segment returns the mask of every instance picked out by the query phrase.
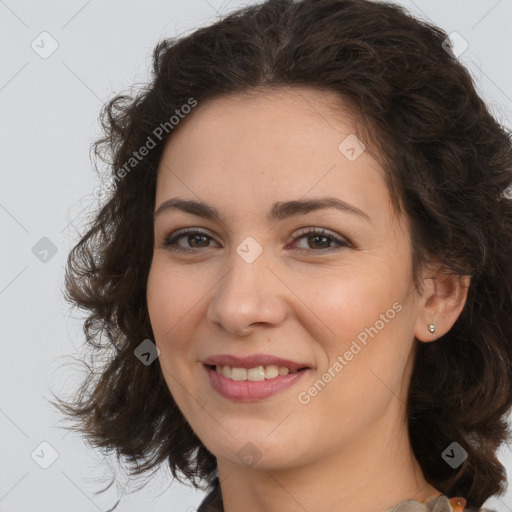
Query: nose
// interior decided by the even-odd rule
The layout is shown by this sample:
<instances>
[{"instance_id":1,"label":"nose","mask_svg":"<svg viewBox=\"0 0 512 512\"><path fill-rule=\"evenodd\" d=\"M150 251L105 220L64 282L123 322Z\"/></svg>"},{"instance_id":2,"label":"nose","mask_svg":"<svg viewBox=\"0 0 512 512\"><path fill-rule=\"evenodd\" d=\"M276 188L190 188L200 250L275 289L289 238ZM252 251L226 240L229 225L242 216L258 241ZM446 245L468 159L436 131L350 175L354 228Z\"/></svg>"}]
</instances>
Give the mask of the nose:
<instances>
[{"instance_id":1,"label":"nose","mask_svg":"<svg viewBox=\"0 0 512 512\"><path fill-rule=\"evenodd\" d=\"M234 250L228 264L228 269L221 278L216 291L208 307L207 318L213 325L237 336L247 336L257 328L269 328L280 324L286 317L288 311L286 298L287 288L279 278L276 271L271 269L264 251L255 261L248 263Z\"/></svg>"}]
</instances>

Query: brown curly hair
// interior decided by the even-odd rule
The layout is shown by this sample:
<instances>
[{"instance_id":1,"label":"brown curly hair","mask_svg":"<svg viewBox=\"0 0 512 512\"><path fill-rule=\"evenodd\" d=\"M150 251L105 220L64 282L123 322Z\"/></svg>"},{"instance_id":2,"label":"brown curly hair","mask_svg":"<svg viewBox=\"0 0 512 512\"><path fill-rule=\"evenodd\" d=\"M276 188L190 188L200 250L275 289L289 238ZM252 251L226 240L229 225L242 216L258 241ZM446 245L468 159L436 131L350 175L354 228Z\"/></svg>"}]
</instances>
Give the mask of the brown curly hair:
<instances>
[{"instance_id":1,"label":"brown curly hair","mask_svg":"<svg viewBox=\"0 0 512 512\"><path fill-rule=\"evenodd\" d=\"M357 115L358 130L385 169L394 207L410 219L415 273L426 262L436 258L452 273L472 276L465 307L452 329L437 342L418 344L409 393L408 422L412 448L428 482L447 495L466 497L468 507L479 507L491 496L505 492L506 474L495 452L511 436L506 417L512 406L512 203L507 189L512 183L511 134L493 118L474 85L468 72L446 45L447 34L437 27L416 19L395 4L362 0L269 0L231 13L215 23L180 38L161 40L153 51L153 81L135 94L119 94L102 107L101 120L105 135L92 146L95 154L110 166L114 188L69 256L66 274L66 299L89 312L83 329L92 353L104 362L100 371L92 366L72 402L59 399L55 405L70 418L93 445L116 453L130 466L132 475L139 475L167 461L174 477L199 487L214 480L217 461L191 429L170 394L158 362L145 366L133 353L144 339L153 339L146 301L146 284L153 252L153 213L155 205L156 173L165 143L174 133L169 127L164 137L155 137L153 132L193 98L200 103L226 95L271 87L309 86L335 92ZM469 455L461 467L453 471L440 455L455 440ZM127 170L126 164L150 137L156 146Z\"/></svg>"}]
</instances>

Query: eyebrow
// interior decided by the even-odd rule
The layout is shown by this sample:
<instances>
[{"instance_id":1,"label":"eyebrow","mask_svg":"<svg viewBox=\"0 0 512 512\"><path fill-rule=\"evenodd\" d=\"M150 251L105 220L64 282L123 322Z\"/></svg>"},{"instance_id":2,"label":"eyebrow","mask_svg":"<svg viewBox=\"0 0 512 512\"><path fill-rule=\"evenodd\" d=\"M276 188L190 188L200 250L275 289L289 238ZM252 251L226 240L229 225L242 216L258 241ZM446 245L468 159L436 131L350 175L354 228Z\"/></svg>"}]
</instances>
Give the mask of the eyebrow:
<instances>
[{"instance_id":1,"label":"eyebrow","mask_svg":"<svg viewBox=\"0 0 512 512\"><path fill-rule=\"evenodd\" d=\"M319 198L304 200L296 200L275 203L266 217L268 221L277 220L282 220L293 216L305 214L321 209L332 208L351 213L363 218L371 223L370 217L363 211L335 197L328 196ZM163 202L154 213L154 218L167 212L177 210L223 223L221 216L216 208L202 201L173 198Z\"/></svg>"}]
</instances>

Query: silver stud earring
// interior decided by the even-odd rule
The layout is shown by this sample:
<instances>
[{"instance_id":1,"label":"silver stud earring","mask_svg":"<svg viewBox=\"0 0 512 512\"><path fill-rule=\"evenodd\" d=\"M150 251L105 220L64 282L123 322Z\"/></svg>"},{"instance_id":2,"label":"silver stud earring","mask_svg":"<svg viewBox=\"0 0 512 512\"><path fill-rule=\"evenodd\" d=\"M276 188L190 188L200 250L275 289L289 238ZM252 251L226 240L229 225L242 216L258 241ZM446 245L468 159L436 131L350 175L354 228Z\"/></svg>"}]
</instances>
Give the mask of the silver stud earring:
<instances>
[{"instance_id":1,"label":"silver stud earring","mask_svg":"<svg viewBox=\"0 0 512 512\"><path fill-rule=\"evenodd\" d=\"M437 337L435 331L435 325L433 324L429 324L428 329L431 334L434 334L435 337Z\"/></svg>"}]
</instances>

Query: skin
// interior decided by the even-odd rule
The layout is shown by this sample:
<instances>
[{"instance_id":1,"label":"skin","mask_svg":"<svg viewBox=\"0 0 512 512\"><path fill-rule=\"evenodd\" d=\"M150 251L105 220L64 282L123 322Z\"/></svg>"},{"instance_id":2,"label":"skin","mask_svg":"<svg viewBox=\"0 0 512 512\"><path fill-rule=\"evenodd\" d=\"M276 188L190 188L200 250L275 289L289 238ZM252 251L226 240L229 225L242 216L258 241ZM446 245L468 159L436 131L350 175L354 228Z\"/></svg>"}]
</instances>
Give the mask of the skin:
<instances>
[{"instance_id":1,"label":"skin","mask_svg":"<svg viewBox=\"0 0 512 512\"><path fill-rule=\"evenodd\" d=\"M344 512L379 511L408 498L423 501L441 492L427 483L411 449L407 432L405 404L413 359L414 337L425 343L436 339L427 326L434 322L438 338L448 331L460 313L466 297L467 280L443 275L434 265L423 272L421 292L414 287L408 220L394 212L382 169L367 151L351 162L337 147L347 136L357 132L336 95L308 88L266 90L261 96L231 95L200 104L169 138L158 172L156 208L170 198L202 200L218 209L222 222L175 210L155 216L155 248L147 286L147 302L163 375L176 403L202 442L217 458L225 511L280 512L339 510L342 503ZM237 403L218 395L211 387L201 360L220 352L241 355L267 353L305 363L313 369L298 384L261 402ZM365 328L373 325L397 302L402 308L307 405L299 402L297 397L317 381L351 345ZM323 197L336 197L363 211L371 220L347 211L323 209L271 222L265 218L275 202ZM176 245L196 251L184 254L164 245L169 235L181 228L200 228L207 231L207 238L183 236ZM264 250L251 264L238 255L236 247L250 235ZM301 234L311 227L325 228L330 236L351 242L349 246L339 246L334 240ZM237 454L248 443L253 444L260 459L253 465L247 465Z\"/></svg>"}]
</instances>

